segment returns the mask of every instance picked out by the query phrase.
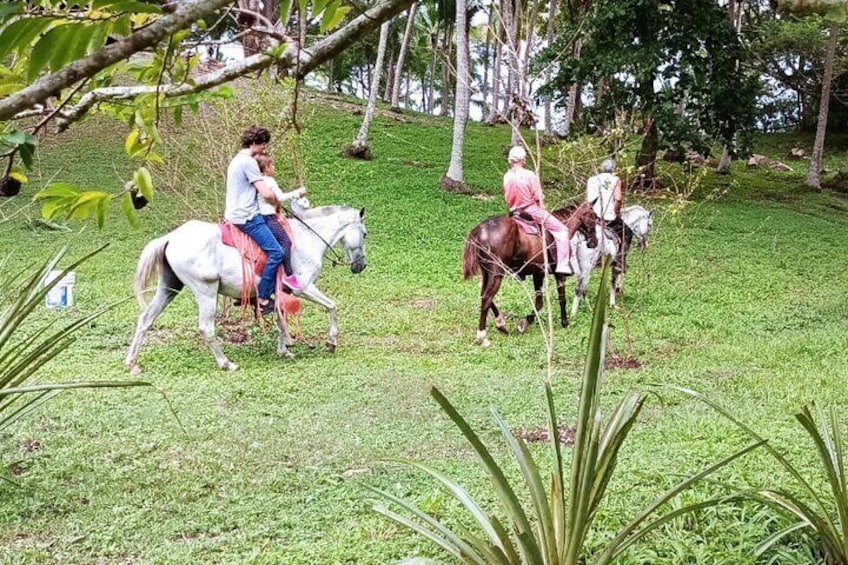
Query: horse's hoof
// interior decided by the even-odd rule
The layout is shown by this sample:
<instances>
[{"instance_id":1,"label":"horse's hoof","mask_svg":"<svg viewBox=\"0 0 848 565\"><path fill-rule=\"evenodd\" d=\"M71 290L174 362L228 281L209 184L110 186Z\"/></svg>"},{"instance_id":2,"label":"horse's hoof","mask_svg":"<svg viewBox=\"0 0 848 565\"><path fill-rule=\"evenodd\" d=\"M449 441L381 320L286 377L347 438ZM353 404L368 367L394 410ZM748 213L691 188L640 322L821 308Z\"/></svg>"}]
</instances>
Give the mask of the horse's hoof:
<instances>
[{"instance_id":1,"label":"horse's hoof","mask_svg":"<svg viewBox=\"0 0 848 565\"><path fill-rule=\"evenodd\" d=\"M479 345L484 348L488 348L492 346L491 342L488 338L484 338L480 343L479 341Z\"/></svg>"},{"instance_id":2,"label":"horse's hoof","mask_svg":"<svg viewBox=\"0 0 848 565\"><path fill-rule=\"evenodd\" d=\"M129 369L130 375L134 376L138 376L139 375L143 372L141 367L137 364L132 364Z\"/></svg>"},{"instance_id":3,"label":"horse's hoof","mask_svg":"<svg viewBox=\"0 0 848 565\"><path fill-rule=\"evenodd\" d=\"M569 322L567 321L561 321L561 327L564 328L568 328L569 326Z\"/></svg>"},{"instance_id":4,"label":"horse's hoof","mask_svg":"<svg viewBox=\"0 0 848 565\"><path fill-rule=\"evenodd\" d=\"M527 330L529 326L528 321L527 323L526 319L523 319L518 322L517 326L517 330L519 334L524 334Z\"/></svg>"},{"instance_id":5,"label":"horse's hoof","mask_svg":"<svg viewBox=\"0 0 848 565\"><path fill-rule=\"evenodd\" d=\"M497 326L496 327L497 331L505 335L509 335L509 331L506 325L499 325Z\"/></svg>"},{"instance_id":6,"label":"horse's hoof","mask_svg":"<svg viewBox=\"0 0 848 565\"><path fill-rule=\"evenodd\" d=\"M328 341L325 345L328 352L331 353L335 353L336 349L336 344L329 342Z\"/></svg>"},{"instance_id":7,"label":"horse's hoof","mask_svg":"<svg viewBox=\"0 0 848 565\"><path fill-rule=\"evenodd\" d=\"M223 365L222 364L221 369L231 372L238 371L240 367L236 364L232 362L228 361Z\"/></svg>"},{"instance_id":8,"label":"horse's hoof","mask_svg":"<svg viewBox=\"0 0 848 565\"><path fill-rule=\"evenodd\" d=\"M283 358L290 359L294 359L295 355L290 351L286 350L287 351L279 351L277 352L278 356Z\"/></svg>"}]
</instances>

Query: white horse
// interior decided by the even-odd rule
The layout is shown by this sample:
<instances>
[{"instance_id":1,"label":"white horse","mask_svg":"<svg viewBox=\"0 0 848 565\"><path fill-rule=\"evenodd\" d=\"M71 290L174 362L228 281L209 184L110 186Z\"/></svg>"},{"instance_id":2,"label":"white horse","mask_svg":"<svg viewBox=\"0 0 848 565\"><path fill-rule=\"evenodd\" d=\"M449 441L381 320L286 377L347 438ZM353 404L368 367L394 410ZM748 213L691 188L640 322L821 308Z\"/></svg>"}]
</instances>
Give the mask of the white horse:
<instances>
[{"instance_id":1,"label":"white horse","mask_svg":"<svg viewBox=\"0 0 848 565\"><path fill-rule=\"evenodd\" d=\"M156 319L184 286L190 289L198 302L200 331L211 349L220 368L233 371L239 367L225 356L215 330L215 318L218 294L235 298L242 297L243 279L242 256L235 248L223 245L219 225L197 221L189 221L166 235L150 242L144 249L139 260L134 281L135 294L143 310L139 318L134 338L124 361L134 375L139 373L138 356L146 334ZM341 206L326 206L303 211L289 221L295 241L292 254L292 266L303 288L296 295L323 306L329 312L330 330L327 347L332 353L338 345L337 304L317 288L315 283L321 271L324 255L340 241L354 274L362 272L366 268L364 210ZM286 323L277 315L279 334L277 351L280 356L293 357L288 348L292 343ZM159 272L158 286L152 301L147 305L144 294L146 287Z\"/></svg>"},{"instance_id":2,"label":"white horse","mask_svg":"<svg viewBox=\"0 0 848 565\"><path fill-rule=\"evenodd\" d=\"M595 248L589 248L585 236L577 231L572 238L572 265L578 280L572 305L571 317L576 316L580 301L585 297L592 271L599 266L601 256L605 255L613 259L612 282L610 289L610 305L615 307L616 295L622 293L622 277L627 268L626 259L632 242L628 241L623 242L623 253L619 254L619 238L610 230L606 228L603 235ZM622 210L622 220L630 229L640 249L645 250L648 244L648 236L653 224L653 212L637 205L627 207Z\"/></svg>"}]
</instances>

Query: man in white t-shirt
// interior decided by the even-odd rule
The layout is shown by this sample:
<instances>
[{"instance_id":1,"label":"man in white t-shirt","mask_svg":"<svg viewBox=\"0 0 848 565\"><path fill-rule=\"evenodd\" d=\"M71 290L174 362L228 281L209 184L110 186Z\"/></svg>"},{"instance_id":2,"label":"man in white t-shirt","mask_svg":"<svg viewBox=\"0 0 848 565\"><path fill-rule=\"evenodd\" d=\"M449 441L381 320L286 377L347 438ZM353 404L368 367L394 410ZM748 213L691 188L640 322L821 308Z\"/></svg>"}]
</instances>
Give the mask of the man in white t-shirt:
<instances>
[{"instance_id":1,"label":"man in white t-shirt","mask_svg":"<svg viewBox=\"0 0 848 565\"><path fill-rule=\"evenodd\" d=\"M629 229L620 219L621 208L623 199L621 181L614 173L615 169L615 161L608 159L601 164L601 172L589 178L587 182L587 201L594 211L597 220L596 225L596 235L598 243L603 246L604 228L608 227L616 233L624 240L626 233Z\"/></svg>"}]
</instances>

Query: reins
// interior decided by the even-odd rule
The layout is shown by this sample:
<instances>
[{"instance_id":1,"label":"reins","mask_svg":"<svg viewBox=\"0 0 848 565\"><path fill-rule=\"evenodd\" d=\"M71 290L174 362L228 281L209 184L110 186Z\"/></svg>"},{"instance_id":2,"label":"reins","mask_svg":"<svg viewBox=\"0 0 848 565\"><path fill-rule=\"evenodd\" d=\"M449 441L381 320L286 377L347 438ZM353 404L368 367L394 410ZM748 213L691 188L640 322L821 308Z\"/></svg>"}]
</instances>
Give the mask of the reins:
<instances>
[{"instance_id":1,"label":"reins","mask_svg":"<svg viewBox=\"0 0 848 565\"><path fill-rule=\"evenodd\" d=\"M287 209L283 206L281 206L288 216L297 220L316 236L326 247L325 254L327 250L331 251L333 255L330 259L331 263L334 267L348 264L347 260L338 253L331 244L326 241L319 233L301 218L292 211Z\"/></svg>"}]
</instances>

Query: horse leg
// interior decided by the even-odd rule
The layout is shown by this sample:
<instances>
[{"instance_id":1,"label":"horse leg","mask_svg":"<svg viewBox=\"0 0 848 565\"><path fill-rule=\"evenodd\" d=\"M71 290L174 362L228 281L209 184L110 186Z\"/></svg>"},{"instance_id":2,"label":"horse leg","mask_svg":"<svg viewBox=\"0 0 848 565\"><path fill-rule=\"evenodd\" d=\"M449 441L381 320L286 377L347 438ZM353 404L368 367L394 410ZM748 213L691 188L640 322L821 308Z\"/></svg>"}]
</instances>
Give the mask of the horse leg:
<instances>
[{"instance_id":1,"label":"horse leg","mask_svg":"<svg viewBox=\"0 0 848 565\"><path fill-rule=\"evenodd\" d=\"M569 323L567 311L567 301L565 291L566 276L558 274L555 277L556 281L558 300L560 309L561 327L566 328L568 327Z\"/></svg>"},{"instance_id":2,"label":"horse leg","mask_svg":"<svg viewBox=\"0 0 848 565\"><path fill-rule=\"evenodd\" d=\"M235 371L239 369L238 365L232 362L225 356L220 339L216 337L215 318L217 307L218 283L196 283L188 285L197 300L199 311L199 329L215 358L217 364L220 369Z\"/></svg>"},{"instance_id":3,"label":"horse leg","mask_svg":"<svg viewBox=\"0 0 848 565\"><path fill-rule=\"evenodd\" d=\"M600 252L582 246L578 257L579 269L574 299L572 305L571 314L571 318L576 317L580 303L585 297L592 271L596 266L597 262L600 257Z\"/></svg>"},{"instance_id":4,"label":"horse leg","mask_svg":"<svg viewBox=\"0 0 848 565\"><path fill-rule=\"evenodd\" d=\"M292 359L296 356L288 350L288 346L292 344L292 341L289 330L289 326L285 318L285 314L276 311L275 314L278 330L278 339L277 354L281 357Z\"/></svg>"},{"instance_id":5,"label":"horse leg","mask_svg":"<svg viewBox=\"0 0 848 565\"><path fill-rule=\"evenodd\" d=\"M490 308L495 318L496 329L501 333L507 335L509 333L504 315L499 310L495 304L493 299Z\"/></svg>"},{"instance_id":6,"label":"horse leg","mask_svg":"<svg viewBox=\"0 0 848 565\"><path fill-rule=\"evenodd\" d=\"M310 284L297 295L301 298L305 298L323 307L328 311L330 323L329 339L325 346L330 353L334 353L338 345L338 337L337 306L334 301L317 289L314 284Z\"/></svg>"},{"instance_id":7,"label":"horse leg","mask_svg":"<svg viewBox=\"0 0 848 565\"><path fill-rule=\"evenodd\" d=\"M136 332L126 357L125 362L131 374L136 375L141 374L141 369L137 362L140 350L148 332L156 319L179 293L184 285L167 269L163 269L161 277L154 298L145 310L140 314L137 325Z\"/></svg>"},{"instance_id":8,"label":"horse leg","mask_svg":"<svg viewBox=\"0 0 848 565\"><path fill-rule=\"evenodd\" d=\"M503 334L508 334L505 318L504 317L492 299L489 309L490 309L495 318L496 329ZM482 269L482 274L481 297L485 289L485 288L489 286L491 277L490 273L484 268ZM487 311L485 314L481 313L486 318L483 322L483 329L485 329L487 320Z\"/></svg>"},{"instance_id":9,"label":"horse leg","mask_svg":"<svg viewBox=\"0 0 848 565\"><path fill-rule=\"evenodd\" d=\"M503 274L498 274L490 273L486 279L487 285L483 287L481 294L481 312L476 341L479 344L484 347L488 347L492 345L487 336L486 325L486 321L488 310L492 308L494 296L497 294L503 278Z\"/></svg>"},{"instance_id":10,"label":"horse leg","mask_svg":"<svg viewBox=\"0 0 848 565\"><path fill-rule=\"evenodd\" d=\"M521 334L525 333L528 328L533 324L543 305L543 299L542 286L544 279L544 275L540 273L533 274L534 294L534 311L519 322L518 331Z\"/></svg>"}]
</instances>

